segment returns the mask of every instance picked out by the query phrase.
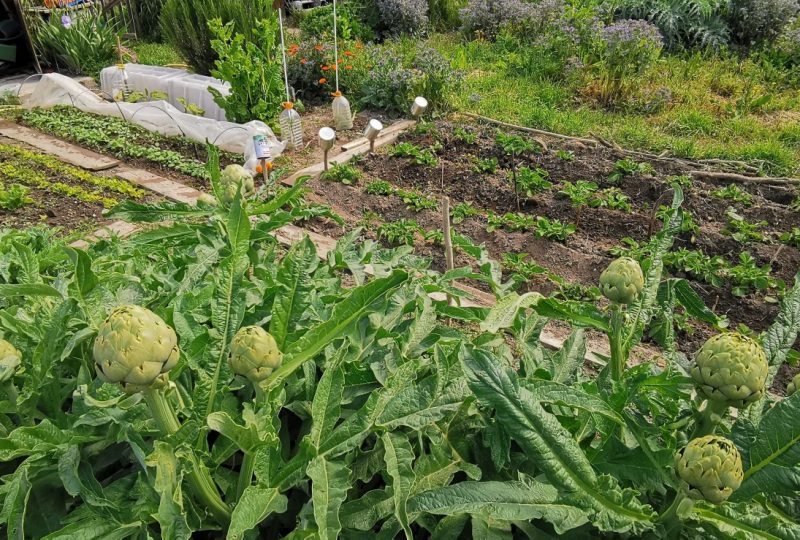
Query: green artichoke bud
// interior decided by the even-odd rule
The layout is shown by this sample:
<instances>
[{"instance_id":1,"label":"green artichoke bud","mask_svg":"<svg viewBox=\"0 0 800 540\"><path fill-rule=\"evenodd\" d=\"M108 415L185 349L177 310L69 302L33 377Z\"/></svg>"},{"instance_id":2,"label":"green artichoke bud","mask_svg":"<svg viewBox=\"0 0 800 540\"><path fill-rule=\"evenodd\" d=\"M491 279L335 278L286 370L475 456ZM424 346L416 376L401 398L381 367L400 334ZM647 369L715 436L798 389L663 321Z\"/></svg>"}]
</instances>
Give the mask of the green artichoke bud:
<instances>
[{"instance_id":1,"label":"green artichoke bud","mask_svg":"<svg viewBox=\"0 0 800 540\"><path fill-rule=\"evenodd\" d=\"M217 206L217 202L216 198L212 195L206 193L203 193L198 197L197 202L198 204L202 204L206 206ZM233 194L235 195L235 188L234 186Z\"/></svg>"},{"instance_id":2,"label":"green artichoke bud","mask_svg":"<svg viewBox=\"0 0 800 540\"><path fill-rule=\"evenodd\" d=\"M229 362L234 372L247 378L254 382L258 382L264 380L276 369L282 364L282 354L274 338L260 326L248 326L240 329L233 338Z\"/></svg>"},{"instance_id":3,"label":"green artichoke bud","mask_svg":"<svg viewBox=\"0 0 800 540\"><path fill-rule=\"evenodd\" d=\"M795 393L800 386L800 373L798 373L792 379L787 386L785 395L788 397Z\"/></svg>"},{"instance_id":4,"label":"green artichoke bud","mask_svg":"<svg viewBox=\"0 0 800 540\"><path fill-rule=\"evenodd\" d=\"M621 304L631 304L637 299L644 289L644 275L638 262L628 257L621 257L612 262L601 275L599 280L601 293L611 301Z\"/></svg>"},{"instance_id":5,"label":"green artichoke bud","mask_svg":"<svg viewBox=\"0 0 800 540\"><path fill-rule=\"evenodd\" d=\"M675 466L678 477L688 485L690 497L697 499L702 499L715 504L719 504L725 501L740 485L743 479L743 467L740 453L733 443L727 439L719 436L710 435L692 440L675 455Z\"/></svg>"},{"instance_id":6,"label":"green artichoke bud","mask_svg":"<svg viewBox=\"0 0 800 540\"><path fill-rule=\"evenodd\" d=\"M762 347L754 340L737 333L725 333L712 336L697 353L691 375L697 384L699 392L707 398L740 409L759 399L763 395L768 371L767 357Z\"/></svg>"},{"instance_id":7,"label":"green artichoke bud","mask_svg":"<svg viewBox=\"0 0 800 540\"><path fill-rule=\"evenodd\" d=\"M8 381L12 378L21 362L21 353L12 344L7 341L0 339L0 383L4 383Z\"/></svg>"},{"instance_id":8,"label":"green artichoke bud","mask_svg":"<svg viewBox=\"0 0 800 540\"><path fill-rule=\"evenodd\" d=\"M175 366L179 359L180 352L175 331L153 312L140 306L126 305L115 308L100 327L92 349L98 375L103 381L123 384L127 393L143 391L155 383L164 381L163 375Z\"/></svg>"},{"instance_id":9,"label":"green artichoke bud","mask_svg":"<svg viewBox=\"0 0 800 540\"><path fill-rule=\"evenodd\" d=\"M239 165L229 165L223 171L221 175L220 180L223 190L223 200L226 204L230 204L233 200L237 191L237 186L240 186L242 196L246 196L255 192L255 182L253 176L243 167Z\"/></svg>"}]
</instances>

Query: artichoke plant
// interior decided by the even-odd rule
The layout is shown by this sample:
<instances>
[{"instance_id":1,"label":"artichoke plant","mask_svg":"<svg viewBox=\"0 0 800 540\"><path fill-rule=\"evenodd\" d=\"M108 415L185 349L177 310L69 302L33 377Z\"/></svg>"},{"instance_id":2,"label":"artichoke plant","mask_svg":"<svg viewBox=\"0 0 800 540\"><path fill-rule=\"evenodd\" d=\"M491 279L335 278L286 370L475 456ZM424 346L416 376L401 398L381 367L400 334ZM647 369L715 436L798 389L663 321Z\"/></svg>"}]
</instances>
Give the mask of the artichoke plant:
<instances>
[{"instance_id":1,"label":"artichoke plant","mask_svg":"<svg viewBox=\"0 0 800 540\"><path fill-rule=\"evenodd\" d=\"M627 257L622 257L613 261L602 273L599 280L601 293L607 298L613 302L626 305L635 302L644 289L644 275L638 262L631 258Z\"/></svg>"},{"instance_id":2,"label":"artichoke plant","mask_svg":"<svg viewBox=\"0 0 800 540\"><path fill-rule=\"evenodd\" d=\"M787 386L785 395L788 397L794 394L800 386L800 373L798 373L792 379Z\"/></svg>"},{"instance_id":3,"label":"artichoke plant","mask_svg":"<svg viewBox=\"0 0 800 540\"><path fill-rule=\"evenodd\" d=\"M738 333L725 333L712 336L697 353L691 375L697 384L699 392L708 399L718 403L739 408L744 408L761 397L765 390L765 385L768 374L768 363L766 354L760 344L754 340Z\"/></svg>"},{"instance_id":4,"label":"artichoke plant","mask_svg":"<svg viewBox=\"0 0 800 540\"><path fill-rule=\"evenodd\" d=\"M691 497L697 499L702 499L715 504L719 504L727 500L734 491L741 485L743 478L743 467L740 453L733 443L727 439L719 436L710 435L691 440L685 447L678 451L675 457L675 466L678 477L688 486L688 492Z\"/></svg>"},{"instance_id":5,"label":"artichoke plant","mask_svg":"<svg viewBox=\"0 0 800 540\"><path fill-rule=\"evenodd\" d=\"M98 375L103 380L107 382L121 383L127 392L133 393L145 390L176 365L180 355L176 333L161 318L148 309L134 305L126 305L115 308L100 327L92 349Z\"/></svg>"},{"instance_id":6,"label":"artichoke plant","mask_svg":"<svg viewBox=\"0 0 800 540\"><path fill-rule=\"evenodd\" d=\"M258 326L241 327L232 340L229 362L234 372L247 378L256 383L265 379L282 364L282 354L274 338L262 328Z\"/></svg>"},{"instance_id":7,"label":"artichoke plant","mask_svg":"<svg viewBox=\"0 0 800 540\"><path fill-rule=\"evenodd\" d=\"M21 354L12 344L0 338L0 383L4 383L10 381L21 362Z\"/></svg>"}]
</instances>

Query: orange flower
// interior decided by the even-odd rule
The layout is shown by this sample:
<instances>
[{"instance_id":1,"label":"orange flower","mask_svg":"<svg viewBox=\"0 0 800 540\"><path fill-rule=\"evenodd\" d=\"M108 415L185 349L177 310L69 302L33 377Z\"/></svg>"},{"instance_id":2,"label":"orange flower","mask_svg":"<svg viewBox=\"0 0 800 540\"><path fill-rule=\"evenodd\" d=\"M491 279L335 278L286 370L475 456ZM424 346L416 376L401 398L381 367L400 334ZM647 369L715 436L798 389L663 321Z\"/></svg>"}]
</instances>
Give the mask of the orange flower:
<instances>
[{"instance_id":1,"label":"orange flower","mask_svg":"<svg viewBox=\"0 0 800 540\"><path fill-rule=\"evenodd\" d=\"M327 79L326 78L323 78L319 79L319 84L321 84L322 85L327 83Z\"/></svg>"},{"instance_id":2,"label":"orange flower","mask_svg":"<svg viewBox=\"0 0 800 540\"><path fill-rule=\"evenodd\" d=\"M288 53L290 56L294 56L299 51L300 47L296 44L292 44L288 49Z\"/></svg>"},{"instance_id":3,"label":"orange flower","mask_svg":"<svg viewBox=\"0 0 800 540\"><path fill-rule=\"evenodd\" d=\"M321 67L322 71L327 71L331 68L329 66L325 65Z\"/></svg>"},{"instance_id":4,"label":"orange flower","mask_svg":"<svg viewBox=\"0 0 800 540\"><path fill-rule=\"evenodd\" d=\"M352 70L353 68L353 66L351 65L346 65L345 68L347 70Z\"/></svg>"},{"instance_id":5,"label":"orange flower","mask_svg":"<svg viewBox=\"0 0 800 540\"><path fill-rule=\"evenodd\" d=\"M317 51L321 51L323 49L323 45L319 44L318 44L313 48Z\"/></svg>"},{"instance_id":6,"label":"orange flower","mask_svg":"<svg viewBox=\"0 0 800 540\"><path fill-rule=\"evenodd\" d=\"M307 59L306 58L302 58L300 61L301 64L305 65L307 63Z\"/></svg>"},{"instance_id":7,"label":"orange flower","mask_svg":"<svg viewBox=\"0 0 800 540\"><path fill-rule=\"evenodd\" d=\"M363 44L359 41L360 42L356 42L355 47L355 48L359 50L363 48Z\"/></svg>"},{"instance_id":8,"label":"orange flower","mask_svg":"<svg viewBox=\"0 0 800 540\"><path fill-rule=\"evenodd\" d=\"M353 52L351 51L346 51L345 50L344 55L348 57L352 57L353 56Z\"/></svg>"},{"instance_id":9,"label":"orange flower","mask_svg":"<svg viewBox=\"0 0 800 540\"><path fill-rule=\"evenodd\" d=\"M338 63L339 63L341 64L344 60L340 58L338 61Z\"/></svg>"},{"instance_id":10,"label":"orange flower","mask_svg":"<svg viewBox=\"0 0 800 540\"><path fill-rule=\"evenodd\" d=\"M261 164L258 164L256 167L256 173L261 174L263 173L263 168Z\"/></svg>"}]
</instances>

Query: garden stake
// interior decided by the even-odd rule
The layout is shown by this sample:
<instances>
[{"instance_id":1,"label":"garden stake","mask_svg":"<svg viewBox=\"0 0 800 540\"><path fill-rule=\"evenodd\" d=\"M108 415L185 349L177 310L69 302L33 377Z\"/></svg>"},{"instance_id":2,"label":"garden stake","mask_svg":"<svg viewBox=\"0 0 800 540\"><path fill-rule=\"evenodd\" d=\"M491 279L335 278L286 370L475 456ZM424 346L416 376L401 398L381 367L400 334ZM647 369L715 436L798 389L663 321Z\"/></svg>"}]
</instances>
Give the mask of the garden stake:
<instances>
[{"instance_id":1,"label":"garden stake","mask_svg":"<svg viewBox=\"0 0 800 540\"><path fill-rule=\"evenodd\" d=\"M450 212L450 202L449 197L443 195L442 202L443 236L443 241L445 250L446 266L448 271L454 270L454 258L451 233ZM447 297L448 305L453 306L455 303L453 298L448 292Z\"/></svg>"},{"instance_id":2,"label":"garden stake","mask_svg":"<svg viewBox=\"0 0 800 540\"><path fill-rule=\"evenodd\" d=\"M278 11L282 58L282 64L286 97L286 101L282 104L283 110L279 116L279 122L281 129L281 133L288 148L298 150L303 147L302 127L299 113L294 109L294 105L291 99L290 90L288 79L288 73L283 23L283 13L282 2L278 1Z\"/></svg>"}]
</instances>

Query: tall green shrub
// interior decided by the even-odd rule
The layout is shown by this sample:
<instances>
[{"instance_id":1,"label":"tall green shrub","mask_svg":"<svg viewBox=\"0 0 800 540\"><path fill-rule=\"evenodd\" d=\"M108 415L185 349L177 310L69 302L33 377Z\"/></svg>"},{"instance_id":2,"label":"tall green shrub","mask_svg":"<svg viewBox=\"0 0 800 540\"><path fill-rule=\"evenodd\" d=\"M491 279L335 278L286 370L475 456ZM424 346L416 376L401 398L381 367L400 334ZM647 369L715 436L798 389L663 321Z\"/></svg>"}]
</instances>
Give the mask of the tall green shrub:
<instances>
[{"instance_id":1,"label":"tall green shrub","mask_svg":"<svg viewBox=\"0 0 800 540\"><path fill-rule=\"evenodd\" d=\"M272 10L272 0L166 0L162 10L160 22L163 35L170 44L179 51L186 60L189 66L199 73L209 74L213 68L217 55L210 42L215 38L208 26L209 21L219 19L225 24L233 22L234 33L242 34L247 41L253 41L256 36L257 21L271 17Z\"/></svg>"},{"instance_id":2,"label":"tall green shrub","mask_svg":"<svg viewBox=\"0 0 800 540\"><path fill-rule=\"evenodd\" d=\"M164 0L134 0L133 7L137 23L137 34L139 38L151 41L158 41L161 37L161 32L159 22L164 2Z\"/></svg>"}]
</instances>

